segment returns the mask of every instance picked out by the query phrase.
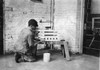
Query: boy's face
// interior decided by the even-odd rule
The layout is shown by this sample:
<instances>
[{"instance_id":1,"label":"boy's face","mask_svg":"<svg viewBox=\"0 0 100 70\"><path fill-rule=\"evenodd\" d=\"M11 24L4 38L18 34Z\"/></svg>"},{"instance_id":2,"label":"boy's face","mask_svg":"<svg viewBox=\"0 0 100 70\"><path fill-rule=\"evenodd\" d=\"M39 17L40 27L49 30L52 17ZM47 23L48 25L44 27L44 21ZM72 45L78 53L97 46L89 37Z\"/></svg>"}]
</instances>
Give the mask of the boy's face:
<instances>
[{"instance_id":1,"label":"boy's face","mask_svg":"<svg viewBox=\"0 0 100 70\"><path fill-rule=\"evenodd\" d=\"M30 26L32 30L36 30L36 27L31 25L32 26Z\"/></svg>"}]
</instances>

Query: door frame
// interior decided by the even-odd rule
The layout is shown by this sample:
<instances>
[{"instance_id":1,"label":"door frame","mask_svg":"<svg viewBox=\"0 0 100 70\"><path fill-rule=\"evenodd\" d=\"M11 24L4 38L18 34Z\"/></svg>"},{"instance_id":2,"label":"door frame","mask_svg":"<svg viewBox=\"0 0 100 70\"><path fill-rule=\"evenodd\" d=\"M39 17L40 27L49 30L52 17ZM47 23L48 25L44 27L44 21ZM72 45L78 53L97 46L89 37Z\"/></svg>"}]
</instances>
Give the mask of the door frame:
<instances>
[{"instance_id":1,"label":"door frame","mask_svg":"<svg viewBox=\"0 0 100 70\"><path fill-rule=\"evenodd\" d=\"M81 8L81 21L79 22L83 23L81 25L81 41L80 46L82 46L80 49L80 53L83 53L83 41L84 29L84 16L85 4L85 0L81 0L81 5L82 3Z\"/></svg>"},{"instance_id":2,"label":"door frame","mask_svg":"<svg viewBox=\"0 0 100 70\"><path fill-rule=\"evenodd\" d=\"M77 8L77 25L76 26L77 34L75 35L77 35L76 39L77 37L77 42L76 43L79 48L78 51L81 55L83 52L83 41L84 27L84 12L85 4L85 0L77 0L77 5L78 3ZM80 5L81 5L81 6L80 7ZM77 29L77 27L78 27L78 28ZM79 29L79 30L78 31L78 29Z\"/></svg>"}]
</instances>

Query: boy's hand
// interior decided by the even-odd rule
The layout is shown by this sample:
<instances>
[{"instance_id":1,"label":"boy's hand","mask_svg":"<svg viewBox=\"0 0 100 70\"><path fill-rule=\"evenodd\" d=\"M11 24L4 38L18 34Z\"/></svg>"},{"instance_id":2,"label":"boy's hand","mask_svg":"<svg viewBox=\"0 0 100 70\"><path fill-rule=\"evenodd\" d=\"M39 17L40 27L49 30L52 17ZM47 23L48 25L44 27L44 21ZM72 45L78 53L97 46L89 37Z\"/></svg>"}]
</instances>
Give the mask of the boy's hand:
<instances>
[{"instance_id":1,"label":"boy's hand","mask_svg":"<svg viewBox=\"0 0 100 70\"><path fill-rule=\"evenodd\" d=\"M46 41L42 38L39 40L42 42Z\"/></svg>"}]
</instances>

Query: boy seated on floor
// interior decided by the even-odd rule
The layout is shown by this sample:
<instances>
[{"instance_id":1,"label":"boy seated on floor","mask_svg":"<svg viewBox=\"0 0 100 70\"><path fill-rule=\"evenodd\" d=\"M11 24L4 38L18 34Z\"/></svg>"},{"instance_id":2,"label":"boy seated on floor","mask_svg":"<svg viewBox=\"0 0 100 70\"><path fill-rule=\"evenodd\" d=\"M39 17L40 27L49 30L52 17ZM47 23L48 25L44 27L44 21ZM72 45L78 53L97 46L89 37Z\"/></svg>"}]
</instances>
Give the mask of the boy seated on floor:
<instances>
[{"instance_id":1,"label":"boy seated on floor","mask_svg":"<svg viewBox=\"0 0 100 70\"><path fill-rule=\"evenodd\" d=\"M26 61L27 62L32 62L36 61L36 56L37 46L39 39L36 38L37 34L37 30L38 24L36 20L34 19L30 19L28 22L28 27L21 30L21 31L18 38L16 45L16 50L17 50L15 54L15 60L17 63L25 61L24 62Z\"/></svg>"}]
</instances>

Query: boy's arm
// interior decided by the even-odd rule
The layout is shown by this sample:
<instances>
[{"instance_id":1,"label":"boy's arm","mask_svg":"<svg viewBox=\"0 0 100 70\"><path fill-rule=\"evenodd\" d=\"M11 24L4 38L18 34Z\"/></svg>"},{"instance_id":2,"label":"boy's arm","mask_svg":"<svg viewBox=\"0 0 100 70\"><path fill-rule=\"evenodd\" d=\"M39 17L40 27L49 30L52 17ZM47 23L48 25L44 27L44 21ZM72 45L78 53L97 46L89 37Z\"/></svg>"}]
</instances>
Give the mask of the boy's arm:
<instances>
[{"instance_id":1,"label":"boy's arm","mask_svg":"<svg viewBox=\"0 0 100 70\"><path fill-rule=\"evenodd\" d=\"M29 47L37 45L40 41L38 38L33 37L33 35L28 35L28 41Z\"/></svg>"},{"instance_id":2,"label":"boy's arm","mask_svg":"<svg viewBox=\"0 0 100 70\"><path fill-rule=\"evenodd\" d=\"M34 45L32 44L34 43L33 40L33 36L32 35L28 35L28 41L29 47Z\"/></svg>"}]
</instances>

